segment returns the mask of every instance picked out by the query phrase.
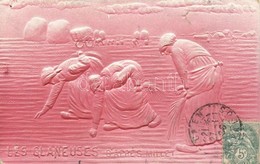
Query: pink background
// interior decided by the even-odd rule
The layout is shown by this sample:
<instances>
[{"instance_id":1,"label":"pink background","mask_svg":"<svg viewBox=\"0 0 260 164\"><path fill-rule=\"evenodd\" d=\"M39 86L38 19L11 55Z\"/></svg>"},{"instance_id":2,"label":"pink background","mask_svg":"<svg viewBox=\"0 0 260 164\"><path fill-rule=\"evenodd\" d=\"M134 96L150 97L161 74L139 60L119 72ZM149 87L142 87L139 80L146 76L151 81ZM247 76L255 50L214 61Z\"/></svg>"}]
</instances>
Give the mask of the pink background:
<instances>
[{"instance_id":1,"label":"pink background","mask_svg":"<svg viewBox=\"0 0 260 164\"><path fill-rule=\"evenodd\" d=\"M18 10L14 10L0 5L0 63L8 63L9 71L7 75L0 69L0 159L6 163L78 163L79 159L83 163L194 163L195 159L197 163L222 163L222 146L218 144L205 146L197 153L193 154L183 153L175 151L171 157L107 157L106 150L112 149L123 150L139 150L143 152L156 151L173 151L173 144L166 139L167 125L167 114L170 103L176 99L174 91L166 90L161 98L154 98L150 101L156 111L161 117L163 121L161 125L153 129L147 127L125 131L121 129L109 132L103 131L100 127L97 138L91 138L88 133L90 126L91 120L63 120L58 113L68 109L67 98L67 88L65 87L53 109L37 121L33 118L37 111L41 109L51 88L41 86L39 77L42 67L58 64L64 60L70 58L72 53L78 50L72 42L60 45L23 41L23 29L28 20L36 16L42 17L49 21L60 19L67 19L73 27L77 27L86 25L96 29L103 29L110 37L115 38L121 35L126 35L129 39L135 30L146 29L152 37L151 44L145 47L113 46L96 47L89 49L85 48L82 50L94 50L104 55L106 59L105 65L117 60L128 59L136 60L142 65L146 79L154 82L155 78L164 79L171 73L175 73L174 66L170 58L160 56L158 49L158 41L160 36L167 32L175 32L177 37L189 39L199 43L209 51L216 60L224 61L224 79L221 102L230 107L238 114L242 121L260 121L259 100L259 32L259 10L254 13L235 14L197 13L190 13L188 17L190 24L180 16L185 13L183 8L165 8L161 13L145 15L132 14L126 15L108 15L98 11L93 7L60 10L51 8L28 7ZM100 156L79 156L59 157L55 158L51 156L38 158L33 155L35 146L43 146L46 150L47 146L81 146L96 147ZM228 39L214 39L209 42L192 38L192 34L199 34L208 31L221 31L225 29L238 30L245 32L252 30L257 31L257 37L246 39L238 39L233 41ZM26 146L27 152L25 158L12 152L9 158L7 153L7 146L14 148L14 146ZM176 143L185 134L179 133ZM157 85L162 86L162 80L156 80Z\"/></svg>"}]
</instances>

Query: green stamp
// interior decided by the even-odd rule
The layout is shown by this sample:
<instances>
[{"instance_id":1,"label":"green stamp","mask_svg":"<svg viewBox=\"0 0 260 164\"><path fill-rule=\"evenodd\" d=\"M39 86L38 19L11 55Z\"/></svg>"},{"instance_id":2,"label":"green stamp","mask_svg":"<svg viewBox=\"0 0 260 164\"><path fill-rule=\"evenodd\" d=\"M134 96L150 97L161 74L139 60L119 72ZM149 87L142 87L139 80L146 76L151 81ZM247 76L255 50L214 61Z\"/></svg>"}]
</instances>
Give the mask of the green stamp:
<instances>
[{"instance_id":1,"label":"green stamp","mask_svg":"<svg viewBox=\"0 0 260 164\"><path fill-rule=\"evenodd\" d=\"M260 128L260 122L250 122L236 123L224 122L223 127L223 163L226 164L258 164L259 158L259 150Z\"/></svg>"}]
</instances>

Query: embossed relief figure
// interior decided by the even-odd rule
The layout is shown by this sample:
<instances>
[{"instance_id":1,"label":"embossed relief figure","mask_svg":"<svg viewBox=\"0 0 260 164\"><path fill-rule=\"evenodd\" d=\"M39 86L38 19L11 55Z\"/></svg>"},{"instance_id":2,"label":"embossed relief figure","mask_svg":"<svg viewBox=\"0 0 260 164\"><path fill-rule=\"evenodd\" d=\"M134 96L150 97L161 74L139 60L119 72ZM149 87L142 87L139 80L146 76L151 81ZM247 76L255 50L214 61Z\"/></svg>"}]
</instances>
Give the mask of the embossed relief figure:
<instances>
[{"instance_id":1,"label":"embossed relief figure","mask_svg":"<svg viewBox=\"0 0 260 164\"><path fill-rule=\"evenodd\" d=\"M87 53L78 52L78 57L71 58L54 67L47 67L42 70L41 78L43 86L44 85L51 84L52 86L51 91L44 106L35 116L35 118L39 118L51 109L52 109L54 105L66 82L69 82L74 80L81 76L87 70L91 69L95 72L97 72L103 68L103 65L100 60L94 57L90 56L93 52L85 52ZM62 113L65 114L67 113Z\"/></svg>"},{"instance_id":2,"label":"embossed relief figure","mask_svg":"<svg viewBox=\"0 0 260 164\"><path fill-rule=\"evenodd\" d=\"M69 107L68 111L62 111L61 114L62 118L67 119L91 119L92 117L92 107L93 99L94 95L93 92L90 92L90 88L87 78L92 74L101 73L99 72L103 69L101 67L97 69L95 68L90 68L87 70L81 75L76 79L68 83L68 87L69 91L68 96ZM102 55L98 53L94 52L88 52L87 55L99 59L102 63Z\"/></svg>"},{"instance_id":3,"label":"embossed relief figure","mask_svg":"<svg viewBox=\"0 0 260 164\"><path fill-rule=\"evenodd\" d=\"M160 117L156 113L148 102L147 97L148 93L146 89L150 88L153 86L147 82L143 82L143 75L141 66L137 62L130 60L121 60L123 61L118 61L111 64L106 67L101 71L101 75L90 75L90 85L92 90L95 94L95 96L102 97L105 97L105 101L101 98L99 100L100 106L104 106L103 111L105 122L103 129L108 131L120 128L125 129L139 128L145 126L153 128L159 125L161 121ZM96 117L101 117L97 115Z\"/></svg>"},{"instance_id":4,"label":"embossed relief figure","mask_svg":"<svg viewBox=\"0 0 260 164\"><path fill-rule=\"evenodd\" d=\"M211 103L219 102L219 93L222 82L222 71L221 69L222 63L215 60L208 51L198 44L192 41L183 39L176 39L175 33L168 33L163 35L160 39L160 50L159 50L162 55L167 55L171 56L172 60L181 79L183 85L176 88L181 96L177 101L173 102L169 113L170 123L168 134L169 139L173 139L176 137L176 133L182 119L185 118L186 134L188 130L188 122L195 110L200 107L206 104ZM186 145L177 145L176 149L185 150ZM191 144L187 134L186 140L187 139L186 143ZM205 144L209 144L209 141L205 141Z\"/></svg>"}]
</instances>

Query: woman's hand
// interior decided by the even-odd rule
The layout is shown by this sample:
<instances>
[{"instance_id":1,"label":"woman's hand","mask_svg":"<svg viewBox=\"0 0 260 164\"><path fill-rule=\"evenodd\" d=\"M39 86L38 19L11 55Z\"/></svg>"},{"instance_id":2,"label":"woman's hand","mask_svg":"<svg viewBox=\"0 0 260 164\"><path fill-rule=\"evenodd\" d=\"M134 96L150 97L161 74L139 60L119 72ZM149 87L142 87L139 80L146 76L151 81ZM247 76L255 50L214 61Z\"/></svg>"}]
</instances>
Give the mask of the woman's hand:
<instances>
[{"instance_id":1,"label":"woman's hand","mask_svg":"<svg viewBox=\"0 0 260 164\"><path fill-rule=\"evenodd\" d=\"M89 131L89 133L92 138L96 137L97 133L97 129L95 128L91 128Z\"/></svg>"},{"instance_id":2,"label":"woman's hand","mask_svg":"<svg viewBox=\"0 0 260 164\"><path fill-rule=\"evenodd\" d=\"M37 119L39 118L47 112L43 110L39 110L41 111L37 112L34 118Z\"/></svg>"}]
</instances>

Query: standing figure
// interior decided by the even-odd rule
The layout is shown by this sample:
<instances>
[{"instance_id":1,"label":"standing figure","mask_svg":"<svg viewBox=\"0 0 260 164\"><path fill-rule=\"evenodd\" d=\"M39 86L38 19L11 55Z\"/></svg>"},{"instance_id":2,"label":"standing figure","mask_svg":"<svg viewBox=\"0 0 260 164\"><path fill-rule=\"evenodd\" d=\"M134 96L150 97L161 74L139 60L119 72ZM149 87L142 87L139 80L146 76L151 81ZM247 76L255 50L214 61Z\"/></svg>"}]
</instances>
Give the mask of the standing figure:
<instances>
[{"instance_id":1,"label":"standing figure","mask_svg":"<svg viewBox=\"0 0 260 164\"><path fill-rule=\"evenodd\" d=\"M182 119L185 117L186 133L188 133L188 122L195 110L204 105L210 103L214 103L219 102L219 92L223 81L222 76L222 71L221 69L222 63L215 60L207 50L200 45L192 41L184 39L176 39L176 35L173 33L165 33L160 39L160 50L161 55L166 55L171 56L173 62L182 82L182 85L177 87L178 92L181 94L181 98L174 102L173 103L169 112L170 124L168 131L168 137L170 140L175 138L177 130L180 124ZM179 148L180 151L184 151L190 146L184 145L177 145L177 149ZM192 144L187 134L185 143Z\"/></svg>"},{"instance_id":2,"label":"standing figure","mask_svg":"<svg viewBox=\"0 0 260 164\"><path fill-rule=\"evenodd\" d=\"M132 129L147 126L152 128L158 126L161 122L161 120L157 113L152 108L147 99L147 91L145 91L145 88L149 88L151 86L148 82L143 82L143 75L141 66L137 62L130 60L124 60L120 61L114 62L106 67L101 71L101 75L91 75L89 81L90 87L97 97L105 97L99 99L100 105L96 106L103 106L103 110L105 122L103 128L108 131L120 128L121 129ZM100 118L100 113L95 116Z\"/></svg>"},{"instance_id":3,"label":"standing figure","mask_svg":"<svg viewBox=\"0 0 260 164\"><path fill-rule=\"evenodd\" d=\"M81 52L82 51L78 52L78 57L71 58L54 67L47 67L42 70L41 78L43 86L44 85L51 84L52 86L51 91L44 106L35 116L35 118L39 118L51 109L52 109L54 105L66 82L69 82L74 80L81 76L85 71L89 69L96 70L100 70L104 67L103 66L100 60L94 57L88 56L88 53L92 53L90 52L83 53Z\"/></svg>"}]
</instances>

